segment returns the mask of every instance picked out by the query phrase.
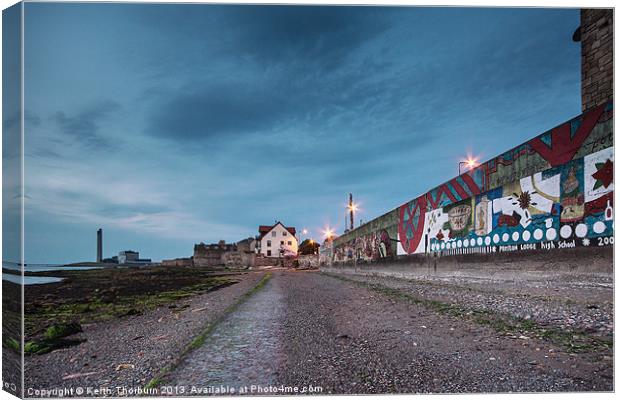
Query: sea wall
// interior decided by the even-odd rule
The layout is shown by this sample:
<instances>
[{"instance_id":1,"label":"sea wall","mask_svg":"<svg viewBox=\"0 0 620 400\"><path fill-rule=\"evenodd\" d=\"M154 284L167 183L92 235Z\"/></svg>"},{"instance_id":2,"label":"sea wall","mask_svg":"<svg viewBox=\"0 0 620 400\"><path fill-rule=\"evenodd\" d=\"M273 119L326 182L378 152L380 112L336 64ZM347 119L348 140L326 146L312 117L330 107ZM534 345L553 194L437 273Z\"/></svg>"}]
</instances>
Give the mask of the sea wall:
<instances>
[{"instance_id":1,"label":"sea wall","mask_svg":"<svg viewBox=\"0 0 620 400\"><path fill-rule=\"evenodd\" d=\"M603 248L585 247L564 250L560 258L556 253L543 250L536 250L524 252L512 252L442 256L438 253L431 255L418 254L387 259L369 263L352 261L329 265L321 265L321 271L366 276L383 276L410 279L457 279L488 281L509 281L520 282L531 279L538 281L561 279L567 281L587 282L596 277L606 280L613 278L613 247L608 246Z\"/></svg>"},{"instance_id":2,"label":"sea wall","mask_svg":"<svg viewBox=\"0 0 620 400\"><path fill-rule=\"evenodd\" d=\"M352 261L375 262L407 255L424 254L440 255L495 254L518 251L553 250L608 246L613 244L613 104L609 101L481 164L475 168L436 187L381 216L334 240L332 263L344 263Z\"/></svg>"}]
</instances>

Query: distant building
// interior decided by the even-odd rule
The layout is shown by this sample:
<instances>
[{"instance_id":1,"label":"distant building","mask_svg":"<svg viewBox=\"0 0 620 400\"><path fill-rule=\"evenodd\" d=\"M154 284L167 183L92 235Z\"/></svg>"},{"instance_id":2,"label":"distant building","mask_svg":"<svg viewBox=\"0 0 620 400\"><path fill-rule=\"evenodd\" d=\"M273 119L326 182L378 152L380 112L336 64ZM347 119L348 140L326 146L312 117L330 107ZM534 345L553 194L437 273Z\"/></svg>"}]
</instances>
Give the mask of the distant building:
<instances>
[{"instance_id":1,"label":"distant building","mask_svg":"<svg viewBox=\"0 0 620 400\"><path fill-rule=\"evenodd\" d=\"M152 259L139 259L139 252L131 250L128 250L119 252L118 257L118 264L128 264L132 263L137 264L141 264L150 263Z\"/></svg>"},{"instance_id":2,"label":"distant building","mask_svg":"<svg viewBox=\"0 0 620 400\"><path fill-rule=\"evenodd\" d=\"M118 262L122 264L125 263L129 262L136 261L139 259L139 252L134 251L130 250L125 250L127 251L123 251L119 252L118 257Z\"/></svg>"},{"instance_id":3,"label":"distant building","mask_svg":"<svg viewBox=\"0 0 620 400\"><path fill-rule=\"evenodd\" d=\"M226 263L224 256L226 253L237 252L237 244L227 244L224 240L220 240L217 244L210 244L200 243L194 245L193 265L203 267L209 267L224 266Z\"/></svg>"},{"instance_id":4,"label":"distant building","mask_svg":"<svg viewBox=\"0 0 620 400\"><path fill-rule=\"evenodd\" d=\"M298 251L298 242L295 236L297 230L293 227L286 227L280 222L276 222L276 224L272 226L263 225L259 226L259 236L257 239L259 246L257 250L258 253L266 257L296 256Z\"/></svg>"},{"instance_id":5,"label":"distant building","mask_svg":"<svg viewBox=\"0 0 620 400\"><path fill-rule=\"evenodd\" d=\"M249 237L249 238L241 240L242 241L237 242L237 250L246 253L255 253L256 251L257 245L257 241L254 237Z\"/></svg>"}]
</instances>

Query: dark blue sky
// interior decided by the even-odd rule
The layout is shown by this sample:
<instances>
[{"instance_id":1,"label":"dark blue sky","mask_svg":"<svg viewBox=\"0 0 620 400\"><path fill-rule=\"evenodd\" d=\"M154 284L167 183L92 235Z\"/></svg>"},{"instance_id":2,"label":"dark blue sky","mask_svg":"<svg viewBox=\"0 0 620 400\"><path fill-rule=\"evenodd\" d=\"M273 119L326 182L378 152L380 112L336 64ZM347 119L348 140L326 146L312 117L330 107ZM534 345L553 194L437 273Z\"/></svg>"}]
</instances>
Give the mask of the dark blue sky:
<instances>
[{"instance_id":1,"label":"dark blue sky","mask_svg":"<svg viewBox=\"0 0 620 400\"><path fill-rule=\"evenodd\" d=\"M577 9L306 7L117 4L25 4L26 151L26 262L62 262L94 259L96 228L103 227L105 256L130 248L155 259L191 255L194 242L235 241L256 234L257 226L280 220L299 229L306 227L316 239L326 224L342 231L347 193L352 192L363 208L357 219L372 219L456 175L459 160L471 153L485 160L580 113L580 46L570 39L580 20Z\"/></svg>"}]
</instances>

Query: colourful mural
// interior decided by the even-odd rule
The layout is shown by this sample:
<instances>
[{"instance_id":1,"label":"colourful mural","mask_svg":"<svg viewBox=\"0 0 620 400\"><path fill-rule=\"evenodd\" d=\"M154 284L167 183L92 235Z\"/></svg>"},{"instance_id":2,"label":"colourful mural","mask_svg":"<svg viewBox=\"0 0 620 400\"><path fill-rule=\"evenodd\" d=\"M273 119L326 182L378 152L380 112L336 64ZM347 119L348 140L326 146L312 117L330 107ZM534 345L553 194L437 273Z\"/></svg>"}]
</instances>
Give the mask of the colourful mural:
<instances>
[{"instance_id":1,"label":"colourful mural","mask_svg":"<svg viewBox=\"0 0 620 400\"><path fill-rule=\"evenodd\" d=\"M335 251L334 258L337 261L346 261L354 259L369 262L378 260L382 258L393 257L396 255L396 249L394 245L394 239L392 239L385 228L376 232L354 238L349 241L338 246Z\"/></svg>"},{"instance_id":2,"label":"colourful mural","mask_svg":"<svg viewBox=\"0 0 620 400\"><path fill-rule=\"evenodd\" d=\"M496 246L513 246L500 249L502 251L519 249L518 244L524 249L587 246L595 239L595 244L613 244L613 148L608 140L612 128L613 108L610 102L543 134L483 164L467 176L485 173L484 185L477 184L468 197L457 192L433 202L437 192L444 193L453 180L400 207L398 255L438 251L466 249L485 247L485 251L497 251ZM523 175L523 171L532 173Z\"/></svg>"},{"instance_id":3,"label":"colourful mural","mask_svg":"<svg viewBox=\"0 0 620 400\"><path fill-rule=\"evenodd\" d=\"M450 253L466 252L468 248L484 247L486 252L544 248L544 249L613 244L613 146L588 156L519 180L514 183L471 198L471 206L466 201L432 211L428 223L431 235L429 241L430 251L457 250ZM438 228L432 219L449 221Z\"/></svg>"},{"instance_id":4,"label":"colourful mural","mask_svg":"<svg viewBox=\"0 0 620 400\"><path fill-rule=\"evenodd\" d=\"M386 256L436 252L451 254L561 248L584 246L601 246L613 244L613 103L608 103L579 116L524 143L439 186L369 223L370 229L351 231L335 240L335 261L361 260L372 261ZM385 218L394 214L394 221Z\"/></svg>"}]
</instances>

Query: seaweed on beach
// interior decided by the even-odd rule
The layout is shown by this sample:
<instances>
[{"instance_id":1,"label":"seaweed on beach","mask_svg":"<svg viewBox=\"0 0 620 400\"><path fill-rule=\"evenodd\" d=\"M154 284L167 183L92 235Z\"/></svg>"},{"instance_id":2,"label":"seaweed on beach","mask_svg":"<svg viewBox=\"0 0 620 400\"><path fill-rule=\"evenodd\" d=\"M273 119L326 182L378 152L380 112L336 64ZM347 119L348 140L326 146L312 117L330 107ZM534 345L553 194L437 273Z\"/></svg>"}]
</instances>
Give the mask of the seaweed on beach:
<instances>
[{"instance_id":1,"label":"seaweed on beach","mask_svg":"<svg viewBox=\"0 0 620 400\"><path fill-rule=\"evenodd\" d=\"M147 311L162 306L168 306L172 309L177 308L177 303L192 296L221 288L236 283L233 273L223 273L204 268L177 268L153 267L151 268L112 268L74 271L68 270L54 271L52 275L64 278L62 282L38 285L29 285L25 287L25 339L24 353L29 354L42 354L58 348L80 343L81 325L108 321L142 314ZM49 276L51 272L44 272Z\"/></svg>"}]
</instances>

